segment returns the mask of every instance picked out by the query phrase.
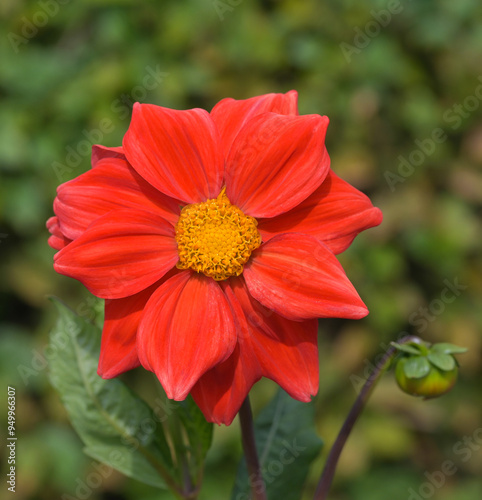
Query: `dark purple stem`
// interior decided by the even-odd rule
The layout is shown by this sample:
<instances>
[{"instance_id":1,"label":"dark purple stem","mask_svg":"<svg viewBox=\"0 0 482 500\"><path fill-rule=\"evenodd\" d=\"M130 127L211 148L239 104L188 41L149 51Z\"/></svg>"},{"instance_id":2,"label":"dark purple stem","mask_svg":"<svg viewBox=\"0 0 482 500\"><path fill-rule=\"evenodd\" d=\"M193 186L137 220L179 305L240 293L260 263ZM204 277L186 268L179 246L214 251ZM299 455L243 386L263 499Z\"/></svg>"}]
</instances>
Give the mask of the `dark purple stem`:
<instances>
[{"instance_id":1,"label":"dark purple stem","mask_svg":"<svg viewBox=\"0 0 482 500\"><path fill-rule=\"evenodd\" d=\"M381 376L389 366L392 359L398 351L395 347L391 346L387 350L382 358L376 365L374 370L366 381L350 411L331 449L328 457L314 496L314 500L326 500L331 486L340 455L353 427L361 413L375 386ZM419 337L407 336L396 342L399 344L404 344L412 342L420 342Z\"/></svg>"},{"instance_id":2,"label":"dark purple stem","mask_svg":"<svg viewBox=\"0 0 482 500\"><path fill-rule=\"evenodd\" d=\"M242 405L239 412L242 438L242 443L246 461L253 500L267 500L265 487L261 472L259 460L257 452L254 433L253 420L249 396L247 396Z\"/></svg>"}]
</instances>

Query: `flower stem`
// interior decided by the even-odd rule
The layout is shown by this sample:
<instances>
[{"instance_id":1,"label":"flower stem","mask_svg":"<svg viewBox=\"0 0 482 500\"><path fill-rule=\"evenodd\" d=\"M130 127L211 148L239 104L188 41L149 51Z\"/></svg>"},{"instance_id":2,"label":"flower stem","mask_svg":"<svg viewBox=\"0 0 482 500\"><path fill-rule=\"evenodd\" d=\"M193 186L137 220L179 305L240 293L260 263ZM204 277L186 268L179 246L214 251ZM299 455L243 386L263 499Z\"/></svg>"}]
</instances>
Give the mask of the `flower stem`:
<instances>
[{"instance_id":1,"label":"flower stem","mask_svg":"<svg viewBox=\"0 0 482 500\"><path fill-rule=\"evenodd\" d=\"M314 500L326 500L328 495L341 452L351 432L353 427L364 408L377 382L389 367L393 358L398 352L395 347L390 346L381 359L376 365L373 371L367 379L349 413L341 429L329 454L321 477L314 496ZM413 336L406 336L396 342L399 344L404 344L412 342L420 342L420 338Z\"/></svg>"},{"instance_id":2,"label":"flower stem","mask_svg":"<svg viewBox=\"0 0 482 500\"><path fill-rule=\"evenodd\" d=\"M266 492L256 448L252 414L249 396L247 396L242 405L239 412L242 438L242 443L247 465L252 496L252 500L267 500Z\"/></svg>"}]
</instances>

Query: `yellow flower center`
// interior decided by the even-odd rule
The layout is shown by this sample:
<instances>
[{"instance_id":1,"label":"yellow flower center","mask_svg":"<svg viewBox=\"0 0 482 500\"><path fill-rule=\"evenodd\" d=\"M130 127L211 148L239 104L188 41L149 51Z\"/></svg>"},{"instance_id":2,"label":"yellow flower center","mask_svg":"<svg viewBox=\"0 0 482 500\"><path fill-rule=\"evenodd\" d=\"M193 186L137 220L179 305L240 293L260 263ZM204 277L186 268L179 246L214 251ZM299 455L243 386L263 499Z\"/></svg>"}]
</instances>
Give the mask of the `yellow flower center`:
<instances>
[{"instance_id":1,"label":"yellow flower center","mask_svg":"<svg viewBox=\"0 0 482 500\"><path fill-rule=\"evenodd\" d=\"M253 250L259 247L261 243L261 238L257 228L257 222L255 218L245 215L240 208L231 204L223 189L218 197L202 203L188 205L183 208L175 228L178 248L179 260L176 266L180 269L190 269L204 274L218 281L240 275Z\"/></svg>"}]
</instances>

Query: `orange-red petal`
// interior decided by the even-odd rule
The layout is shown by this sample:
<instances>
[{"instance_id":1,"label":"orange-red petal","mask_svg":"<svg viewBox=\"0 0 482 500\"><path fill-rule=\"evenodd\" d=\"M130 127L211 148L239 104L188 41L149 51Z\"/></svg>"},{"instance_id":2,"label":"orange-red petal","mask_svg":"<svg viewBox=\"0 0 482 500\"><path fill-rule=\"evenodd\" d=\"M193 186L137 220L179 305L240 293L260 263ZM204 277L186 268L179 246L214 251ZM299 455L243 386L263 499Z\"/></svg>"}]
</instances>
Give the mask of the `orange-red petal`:
<instances>
[{"instance_id":1,"label":"orange-red petal","mask_svg":"<svg viewBox=\"0 0 482 500\"><path fill-rule=\"evenodd\" d=\"M47 221L46 226L51 235L48 240L48 243L50 247L56 250L60 250L72 241L63 234L60 228L58 218L57 216L52 216Z\"/></svg>"},{"instance_id":2,"label":"orange-red petal","mask_svg":"<svg viewBox=\"0 0 482 500\"><path fill-rule=\"evenodd\" d=\"M250 294L266 307L289 319L298 320L321 317L330 317L358 319L367 315L368 311L333 253L322 243L314 237L297 233L289 233L275 236L252 253L250 260L244 269L244 275Z\"/></svg>"},{"instance_id":3,"label":"orange-red petal","mask_svg":"<svg viewBox=\"0 0 482 500\"><path fill-rule=\"evenodd\" d=\"M249 346L257 359L262 371L262 375L275 381L294 398L303 401L309 401L311 396L316 394L318 390L318 353L317 342L318 322L316 318L303 321L291 321L268 309L255 300L248 291L245 281L241 278L231 279L231 288L235 297L241 306L248 328L243 335L237 335L242 349ZM231 295L226 291L227 296L232 300Z\"/></svg>"},{"instance_id":4,"label":"orange-red petal","mask_svg":"<svg viewBox=\"0 0 482 500\"><path fill-rule=\"evenodd\" d=\"M347 249L358 233L371 227L377 226L382 220L382 213L378 208L374 207L368 197L330 171L328 175L319 188L310 196L293 209L276 217L258 220L258 229L264 242L278 234L293 232L312 235L322 241L336 254L340 253Z\"/></svg>"},{"instance_id":5,"label":"orange-red petal","mask_svg":"<svg viewBox=\"0 0 482 500\"><path fill-rule=\"evenodd\" d=\"M140 365L137 353L136 338L138 327L143 314L145 305L160 283L156 283L148 288L134 295L124 298L105 301L105 316L102 334L98 374L105 379L113 378Z\"/></svg>"},{"instance_id":6,"label":"orange-red petal","mask_svg":"<svg viewBox=\"0 0 482 500\"><path fill-rule=\"evenodd\" d=\"M193 387L191 393L196 403L208 421L219 424L230 425L240 408L242 403L248 394L251 388L262 376L258 363L254 356L250 356L249 351L241 351L240 345L236 344L234 351L226 361L217 365L203 375Z\"/></svg>"},{"instance_id":7,"label":"orange-red petal","mask_svg":"<svg viewBox=\"0 0 482 500\"><path fill-rule=\"evenodd\" d=\"M223 99L215 105L211 112L211 116L220 133L224 154L226 158L235 138L243 126L252 118L262 113L271 112L286 115L298 115L297 102L298 93L293 90L285 94L278 94L272 93L254 97L243 100L237 100L230 98Z\"/></svg>"},{"instance_id":8,"label":"orange-red petal","mask_svg":"<svg viewBox=\"0 0 482 500\"><path fill-rule=\"evenodd\" d=\"M224 360L232 353L236 343L236 336L232 313L224 293L218 283L207 277L188 271L183 271L170 278L155 291L145 307L145 311L139 327L137 346L140 361L146 369L155 372L169 399L182 400L186 398L192 387L205 372Z\"/></svg>"},{"instance_id":9,"label":"orange-red petal","mask_svg":"<svg viewBox=\"0 0 482 500\"><path fill-rule=\"evenodd\" d=\"M315 191L329 172L329 158L324 143L329 118L316 115L295 116L264 113L251 119L239 132L232 146L226 162L226 193L231 202L239 207L247 214L254 217L273 217L292 209Z\"/></svg>"},{"instance_id":10,"label":"orange-red petal","mask_svg":"<svg viewBox=\"0 0 482 500\"><path fill-rule=\"evenodd\" d=\"M176 264L178 257L173 226L159 215L150 212L131 209L124 209L110 212L93 222L83 234L55 255L54 267L57 272L78 279L95 295L102 298L117 299L133 295L148 287L158 280Z\"/></svg>"},{"instance_id":11,"label":"orange-red petal","mask_svg":"<svg viewBox=\"0 0 482 500\"><path fill-rule=\"evenodd\" d=\"M180 212L179 202L161 193L150 185L124 160L120 158L105 158L98 161L95 167L76 178L59 186L57 196L54 202L54 211L58 215L62 232L71 239L78 238L93 221L112 210L127 208L133 208L149 211L159 215L175 226Z\"/></svg>"},{"instance_id":12,"label":"orange-red petal","mask_svg":"<svg viewBox=\"0 0 482 500\"><path fill-rule=\"evenodd\" d=\"M123 148L128 161L143 178L162 193L190 204L202 202L209 198L217 197L222 187L224 164L218 132L209 114L203 109L193 109L181 111L153 105L135 103L131 123L123 141Z\"/></svg>"},{"instance_id":13,"label":"orange-red petal","mask_svg":"<svg viewBox=\"0 0 482 500\"><path fill-rule=\"evenodd\" d=\"M107 158L116 158L125 159L125 155L122 147L108 147L100 145L93 145L92 147L91 164L94 168L100 160Z\"/></svg>"},{"instance_id":14,"label":"orange-red petal","mask_svg":"<svg viewBox=\"0 0 482 500\"><path fill-rule=\"evenodd\" d=\"M282 387L293 397L302 401L309 401L311 395L317 394L318 384L317 320L309 320L301 322L290 321L267 309L251 297L242 278L233 278L223 287L230 302L234 314L237 332L238 344L232 355L223 363L216 366L205 374L193 388L192 394L196 402L208 420L216 423L229 425L237 413L253 384L263 376L272 379Z\"/></svg>"}]
</instances>

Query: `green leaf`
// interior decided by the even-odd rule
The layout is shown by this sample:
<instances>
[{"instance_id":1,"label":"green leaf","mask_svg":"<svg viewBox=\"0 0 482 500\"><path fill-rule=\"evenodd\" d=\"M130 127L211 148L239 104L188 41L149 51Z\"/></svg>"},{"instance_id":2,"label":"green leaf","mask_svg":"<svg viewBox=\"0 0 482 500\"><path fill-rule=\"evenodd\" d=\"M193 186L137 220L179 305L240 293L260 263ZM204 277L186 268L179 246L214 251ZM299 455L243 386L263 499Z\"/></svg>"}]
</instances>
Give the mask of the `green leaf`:
<instances>
[{"instance_id":1,"label":"green leaf","mask_svg":"<svg viewBox=\"0 0 482 500\"><path fill-rule=\"evenodd\" d=\"M438 344L434 344L431 348L431 352L435 352L445 354L450 354L465 353L469 349L448 343L436 343Z\"/></svg>"},{"instance_id":2,"label":"green leaf","mask_svg":"<svg viewBox=\"0 0 482 500\"><path fill-rule=\"evenodd\" d=\"M101 332L99 328L73 312L57 300L53 300L59 312L59 319L50 336L50 347L52 354L50 361L50 381L59 393L74 427L86 446L85 450L88 455L111 466L128 476L158 488L167 488L164 479L166 469L172 469L171 458L167 444L160 429L160 423L149 406L131 392L129 388L118 379L103 380L97 373Z\"/></svg>"},{"instance_id":3,"label":"green leaf","mask_svg":"<svg viewBox=\"0 0 482 500\"><path fill-rule=\"evenodd\" d=\"M190 395L185 401L176 402L178 409L177 414L179 415L182 425L186 432L189 443L188 451L192 457L189 468L195 477L198 477L203 468L204 459L212 443L213 431L213 424L206 421L205 417L195 403Z\"/></svg>"},{"instance_id":4,"label":"green leaf","mask_svg":"<svg viewBox=\"0 0 482 500\"><path fill-rule=\"evenodd\" d=\"M302 488L307 476L310 464L316 458L322 447L322 442L316 433L314 427L314 408L312 403L302 403L291 398L287 393L280 389L276 396L260 414L255 422L255 436L260 464L267 490L268 500L300 500ZM231 499L249 498L250 484L246 464L243 458L238 469L237 478Z\"/></svg>"},{"instance_id":5,"label":"green leaf","mask_svg":"<svg viewBox=\"0 0 482 500\"><path fill-rule=\"evenodd\" d=\"M404 365L404 371L405 375L409 378L421 378L427 375L430 371L430 365L426 357L420 356L408 358Z\"/></svg>"},{"instance_id":6,"label":"green leaf","mask_svg":"<svg viewBox=\"0 0 482 500\"><path fill-rule=\"evenodd\" d=\"M452 355L435 352L430 352L427 357L430 362L438 368L444 371L450 371L454 369L456 365L456 362Z\"/></svg>"},{"instance_id":7,"label":"green leaf","mask_svg":"<svg viewBox=\"0 0 482 500\"><path fill-rule=\"evenodd\" d=\"M420 350L415 346L407 344L399 344L395 342L391 342L391 345L397 349L397 350L410 354L416 355L420 355Z\"/></svg>"}]
</instances>

